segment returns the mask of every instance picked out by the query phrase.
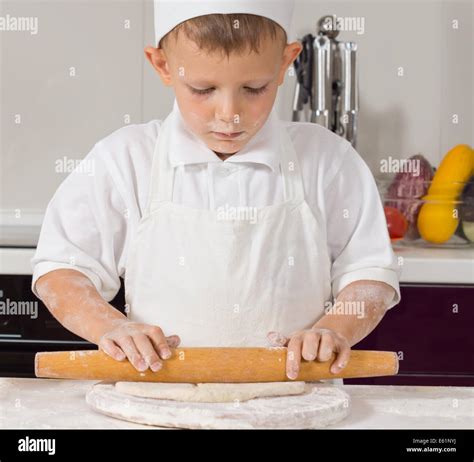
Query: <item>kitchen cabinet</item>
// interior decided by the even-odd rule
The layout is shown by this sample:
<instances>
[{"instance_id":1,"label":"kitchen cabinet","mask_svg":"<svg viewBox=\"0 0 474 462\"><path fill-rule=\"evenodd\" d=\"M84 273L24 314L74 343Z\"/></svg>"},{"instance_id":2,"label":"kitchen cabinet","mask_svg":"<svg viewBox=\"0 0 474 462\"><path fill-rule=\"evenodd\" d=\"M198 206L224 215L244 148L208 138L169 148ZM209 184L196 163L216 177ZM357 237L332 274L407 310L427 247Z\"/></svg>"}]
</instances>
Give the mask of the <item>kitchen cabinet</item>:
<instances>
[{"instance_id":1,"label":"kitchen cabinet","mask_svg":"<svg viewBox=\"0 0 474 462\"><path fill-rule=\"evenodd\" d=\"M474 322L474 286L466 285L415 284L401 284L401 303L389 310L382 321L372 333L356 345L355 349L394 351L398 353L400 367L398 376L361 379L351 379L344 382L355 384L469 386L474 386L474 337L472 333Z\"/></svg>"},{"instance_id":2,"label":"kitchen cabinet","mask_svg":"<svg viewBox=\"0 0 474 462\"><path fill-rule=\"evenodd\" d=\"M34 317L25 314L19 315L0 315L0 377L34 377L34 357L37 351L53 351L76 350L96 349L97 347L68 331L54 318L46 307L31 291L31 275L22 275L0 274L0 302L18 302L37 305L34 311L31 307L29 313L34 313ZM111 304L124 313L124 293L123 284L120 290Z\"/></svg>"}]
</instances>

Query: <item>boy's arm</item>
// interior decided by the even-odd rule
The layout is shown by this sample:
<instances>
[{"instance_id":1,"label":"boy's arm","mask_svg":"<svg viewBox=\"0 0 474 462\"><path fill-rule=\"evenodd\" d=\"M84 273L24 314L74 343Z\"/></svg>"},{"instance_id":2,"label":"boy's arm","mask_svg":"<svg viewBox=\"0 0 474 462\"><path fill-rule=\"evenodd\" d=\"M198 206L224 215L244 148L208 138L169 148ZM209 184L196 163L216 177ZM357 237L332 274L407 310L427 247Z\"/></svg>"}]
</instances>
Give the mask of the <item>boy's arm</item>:
<instances>
[{"instance_id":1,"label":"boy's arm","mask_svg":"<svg viewBox=\"0 0 474 462\"><path fill-rule=\"evenodd\" d=\"M59 269L47 273L38 279L36 283L36 289L42 300L52 314L62 325L75 334L97 345L101 337L114 326L127 320L126 316L121 313L103 299L87 276L78 271L67 269Z\"/></svg>"},{"instance_id":2,"label":"boy's arm","mask_svg":"<svg viewBox=\"0 0 474 462\"><path fill-rule=\"evenodd\" d=\"M160 327L132 322L124 315L107 302L99 293L88 277L78 271L67 269L59 269L47 273L39 278L36 283L36 290L41 299L55 318L70 331L83 338L97 345L105 352L117 360L124 360L126 356L137 370L142 371L150 366L152 370L157 370L162 367L160 359L167 359L171 354L168 346L178 346L179 340L178 336L165 337Z\"/></svg>"},{"instance_id":3,"label":"boy's arm","mask_svg":"<svg viewBox=\"0 0 474 462\"><path fill-rule=\"evenodd\" d=\"M386 283L378 281L360 280L352 283L345 287L337 296L334 306L334 313L329 312L314 324L313 328L328 329L333 331L344 337L351 347L356 344L368 335L379 324L395 294L395 290Z\"/></svg>"},{"instance_id":4,"label":"boy's arm","mask_svg":"<svg viewBox=\"0 0 474 462\"><path fill-rule=\"evenodd\" d=\"M323 362L329 361L334 352L336 356L330 367L331 372L335 374L341 372L349 361L351 346L357 343L369 334L377 325L381 321L395 294L395 290L384 282L368 280L359 280L347 285L337 296L334 306L335 310L324 315L309 329L293 333L288 337L276 332L270 332L267 337L273 346L288 346L286 369L287 376L292 380L296 379L300 368L301 358L308 361L317 360Z\"/></svg>"},{"instance_id":5,"label":"boy's arm","mask_svg":"<svg viewBox=\"0 0 474 462\"><path fill-rule=\"evenodd\" d=\"M401 269L392 248L384 214L383 206L374 177L368 166L349 142L345 141L335 143L334 138L322 151L326 151L327 159L323 156L321 181L317 182L320 189L314 189L316 194L309 194L309 200L315 209L321 210L326 223L326 235L331 264L330 276L333 300L335 299L334 310L327 312L309 329L290 334L288 338L280 333L269 333L269 340L274 345L288 346L287 365L287 375L291 380L297 377L301 359L327 362L335 352L336 356L330 367L331 373L338 373L346 366L350 356L350 347L368 335L378 324L388 309L396 305L400 300L399 278ZM310 175L308 185L315 182ZM334 152L340 153L335 157Z\"/></svg>"}]
</instances>

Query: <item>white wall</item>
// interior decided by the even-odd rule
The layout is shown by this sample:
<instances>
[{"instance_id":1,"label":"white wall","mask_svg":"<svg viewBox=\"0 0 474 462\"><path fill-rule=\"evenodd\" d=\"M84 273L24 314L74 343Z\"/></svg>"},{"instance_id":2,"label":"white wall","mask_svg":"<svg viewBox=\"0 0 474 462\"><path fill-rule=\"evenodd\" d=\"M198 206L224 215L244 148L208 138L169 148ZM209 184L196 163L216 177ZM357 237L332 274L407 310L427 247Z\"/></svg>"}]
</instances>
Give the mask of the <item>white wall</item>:
<instances>
[{"instance_id":1,"label":"white wall","mask_svg":"<svg viewBox=\"0 0 474 462\"><path fill-rule=\"evenodd\" d=\"M55 162L60 158L82 159L97 141L127 123L139 123L165 116L171 108L173 97L170 89L164 88L144 57L143 48L153 42L152 2L145 0L122 1L102 0L23 1L2 1L0 16L38 17L38 35L27 32L0 32L0 218L9 214L14 209L41 214L55 190L67 174L55 172ZM326 1L307 0L297 2L295 25L298 38L314 30L317 20L324 14L364 17L365 32L361 36L354 32L341 32L341 39L357 41L359 49L360 113L358 150L377 176L379 160L389 156L406 158L420 151L436 165L448 149L459 142L473 144L473 4L472 0L435 2L427 1ZM295 78L289 76L276 101L282 118L290 118ZM451 118L454 113L459 114L459 124L452 124ZM454 19L459 20L459 30L451 28ZM399 66L404 68L404 77L397 76Z\"/></svg>"}]
</instances>

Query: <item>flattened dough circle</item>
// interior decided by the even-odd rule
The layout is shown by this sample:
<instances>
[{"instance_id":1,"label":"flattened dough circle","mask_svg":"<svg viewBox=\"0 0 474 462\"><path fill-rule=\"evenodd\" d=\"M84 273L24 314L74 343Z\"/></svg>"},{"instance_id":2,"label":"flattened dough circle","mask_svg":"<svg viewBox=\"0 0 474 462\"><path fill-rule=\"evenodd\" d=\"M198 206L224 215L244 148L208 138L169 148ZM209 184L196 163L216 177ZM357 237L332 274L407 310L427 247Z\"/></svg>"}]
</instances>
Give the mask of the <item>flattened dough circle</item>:
<instances>
[{"instance_id":1,"label":"flattened dough circle","mask_svg":"<svg viewBox=\"0 0 474 462\"><path fill-rule=\"evenodd\" d=\"M160 427L222 429L244 429L289 428L293 429L312 428L320 428L335 424L346 417L350 412L350 396L341 389L332 385L317 382L305 384L305 393L300 395L280 396L253 399L239 403L197 403L139 397L117 392L115 384L105 383L95 383L86 396L86 403L95 411L116 418L136 423Z\"/></svg>"},{"instance_id":2,"label":"flattened dough circle","mask_svg":"<svg viewBox=\"0 0 474 462\"><path fill-rule=\"evenodd\" d=\"M115 387L117 392L139 397L189 402L213 403L242 402L257 398L294 395L303 394L305 390L305 382L282 382L260 383L202 383L198 384L176 383L129 382L116 382Z\"/></svg>"}]
</instances>

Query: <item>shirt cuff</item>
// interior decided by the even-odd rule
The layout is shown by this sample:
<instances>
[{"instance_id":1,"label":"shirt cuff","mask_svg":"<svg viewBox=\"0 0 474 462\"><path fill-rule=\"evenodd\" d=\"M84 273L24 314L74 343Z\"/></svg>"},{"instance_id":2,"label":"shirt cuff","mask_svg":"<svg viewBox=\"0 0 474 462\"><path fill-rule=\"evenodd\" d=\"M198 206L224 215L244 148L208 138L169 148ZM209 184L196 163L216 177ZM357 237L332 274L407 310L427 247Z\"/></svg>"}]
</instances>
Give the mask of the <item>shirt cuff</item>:
<instances>
[{"instance_id":1,"label":"shirt cuff","mask_svg":"<svg viewBox=\"0 0 474 462\"><path fill-rule=\"evenodd\" d=\"M337 295L348 285L353 282L360 280L370 280L383 282L391 286L395 291L394 297L387 307L387 310L398 304L400 302L401 298L399 283L399 278L397 272L393 270L376 267L371 268L365 268L357 270L344 274L333 280L332 285L332 291L334 299L336 299Z\"/></svg>"},{"instance_id":2,"label":"shirt cuff","mask_svg":"<svg viewBox=\"0 0 474 462\"><path fill-rule=\"evenodd\" d=\"M90 270L86 268L71 265L63 263L49 262L42 262L35 265L33 272L32 282L31 289L34 295L40 299L36 289L35 285L38 279L45 274L58 269L71 269L79 272L83 274L90 279L99 293L101 293L102 284L100 279L95 273Z\"/></svg>"}]
</instances>

